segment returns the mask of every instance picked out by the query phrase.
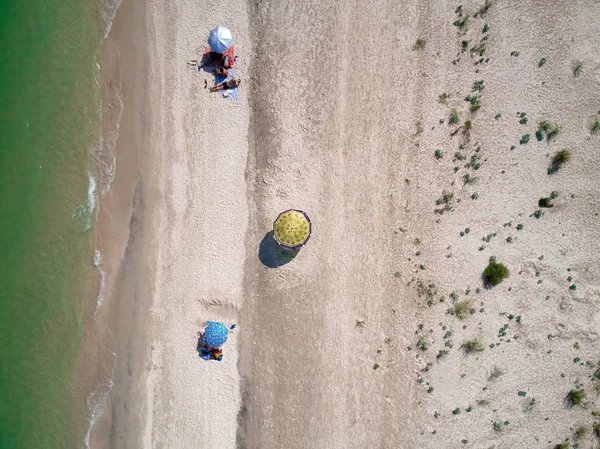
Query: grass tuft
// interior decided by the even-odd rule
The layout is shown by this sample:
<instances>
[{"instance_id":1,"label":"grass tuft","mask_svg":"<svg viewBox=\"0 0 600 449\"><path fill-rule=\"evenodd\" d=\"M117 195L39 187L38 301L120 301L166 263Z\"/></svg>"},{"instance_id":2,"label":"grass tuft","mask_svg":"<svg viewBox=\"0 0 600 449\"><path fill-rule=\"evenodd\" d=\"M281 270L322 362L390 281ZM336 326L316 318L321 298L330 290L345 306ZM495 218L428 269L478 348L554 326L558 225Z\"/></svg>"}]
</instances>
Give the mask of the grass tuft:
<instances>
[{"instance_id":1,"label":"grass tuft","mask_svg":"<svg viewBox=\"0 0 600 449\"><path fill-rule=\"evenodd\" d=\"M574 438L575 440L579 440L585 438L589 433L589 427L585 426L582 425L577 428L574 433Z\"/></svg>"},{"instance_id":2,"label":"grass tuft","mask_svg":"<svg viewBox=\"0 0 600 449\"><path fill-rule=\"evenodd\" d=\"M552 203L552 199L548 197L543 197L539 199L538 203L539 207L547 208L551 208L555 205Z\"/></svg>"},{"instance_id":3,"label":"grass tuft","mask_svg":"<svg viewBox=\"0 0 600 449\"><path fill-rule=\"evenodd\" d=\"M456 109L455 108L451 110L451 113L449 119L449 124L454 125L459 123L460 119L459 115Z\"/></svg>"},{"instance_id":4,"label":"grass tuft","mask_svg":"<svg viewBox=\"0 0 600 449\"><path fill-rule=\"evenodd\" d=\"M461 300L454 303L454 315L461 320L463 320L467 318L470 314L471 309L472 305L471 301L467 300Z\"/></svg>"},{"instance_id":5,"label":"grass tuft","mask_svg":"<svg viewBox=\"0 0 600 449\"><path fill-rule=\"evenodd\" d=\"M417 51L424 50L426 46L426 40L421 38L418 38L413 45L412 48L413 51Z\"/></svg>"},{"instance_id":6,"label":"grass tuft","mask_svg":"<svg viewBox=\"0 0 600 449\"><path fill-rule=\"evenodd\" d=\"M438 102L442 104L446 104L448 99L451 97L449 93L445 92L445 93L440 94L438 98Z\"/></svg>"},{"instance_id":7,"label":"grass tuft","mask_svg":"<svg viewBox=\"0 0 600 449\"><path fill-rule=\"evenodd\" d=\"M578 60L573 62L573 75L576 77L580 76L583 71L583 62L582 62Z\"/></svg>"},{"instance_id":8,"label":"grass tuft","mask_svg":"<svg viewBox=\"0 0 600 449\"><path fill-rule=\"evenodd\" d=\"M492 381L496 380L501 377L504 373L504 371L499 368L496 365L492 370L488 379L488 381Z\"/></svg>"},{"instance_id":9,"label":"grass tuft","mask_svg":"<svg viewBox=\"0 0 600 449\"><path fill-rule=\"evenodd\" d=\"M477 338L473 338L465 341L462 343L460 348L468 355L477 352L481 352L485 349L484 348L483 344Z\"/></svg>"},{"instance_id":10,"label":"grass tuft","mask_svg":"<svg viewBox=\"0 0 600 449\"><path fill-rule=\"evenodd\" d=\"M563 165L570 161L571 157L571 154L569 150L563 149L554 154L552 158L550 167L548 170L548 174L552 174L557 172Z\"/></svg>"},{"instance_id":11,"label":"grass tuft","mask_svg":"<svg viewBox=\"0 0 600 449\"><path fill-rule=\"evenodd\" d=\"M591 128L591 134L593 135L597 135L600 131L600 120L598 119L597 118Z\"/></svg>"},{"instance_id":12,"label":"grass tuft","mask_svg":"<svg viewBox=\"0 0 600 449\"><path fill-rule=\"evenodd\" d=\"M570 407L577 406L583 404L583 403L586 398L586 393L584 389L573 389L571 390L570 390L566 397L567 403Z\"/></svg>"}]
</instances>

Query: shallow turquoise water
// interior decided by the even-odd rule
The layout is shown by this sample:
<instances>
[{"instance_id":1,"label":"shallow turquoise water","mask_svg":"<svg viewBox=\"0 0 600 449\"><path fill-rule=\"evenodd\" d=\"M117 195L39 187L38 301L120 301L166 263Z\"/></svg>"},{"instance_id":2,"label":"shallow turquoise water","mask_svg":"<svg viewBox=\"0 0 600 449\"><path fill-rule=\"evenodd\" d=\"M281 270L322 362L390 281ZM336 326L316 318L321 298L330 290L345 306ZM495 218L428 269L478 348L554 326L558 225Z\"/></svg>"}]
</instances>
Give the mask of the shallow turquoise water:
<instances>
[{"instance_id":1,"label":"shallow turquoise water","mask_svg":"<svg viewBox=\"0 0 600 449\"><path fill-rule=\"evenodd\" d=\"M77 410L79 354L86 286L93 259L94 194L91 188L91 152L98 137L99 104L97 58L102 39L94 3L88 0L0 0L0 157L0 402L0 448L60 448L81 447L87 418L87 410Z\"/></svg>"}]
</instances>

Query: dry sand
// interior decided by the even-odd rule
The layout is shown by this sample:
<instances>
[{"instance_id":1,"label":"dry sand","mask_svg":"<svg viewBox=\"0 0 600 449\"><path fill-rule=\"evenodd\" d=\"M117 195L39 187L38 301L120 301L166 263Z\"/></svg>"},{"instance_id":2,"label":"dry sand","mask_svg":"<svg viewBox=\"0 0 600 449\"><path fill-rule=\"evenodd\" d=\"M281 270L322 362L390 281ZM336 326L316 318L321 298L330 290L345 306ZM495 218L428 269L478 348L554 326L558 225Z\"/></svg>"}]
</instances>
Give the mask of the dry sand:
<instances>
[{"instance_id":1,"label":"dry sand","mask_svg":"<svg viewBox=\"0 0 600 449\"><path fill-rule=\"evenodd\" d=\"M598 361L600 288L598 207L600 138L589 133L600 108L600 3L592 1L548 2L497 1L482 18L472 18L464 36L454 25L456 4L443 1L395 2L266 2L214 1L148 2L144 8L126 0L116 18L131 15L144 22L145 51L137 116L140 158L129 243L111 288L118 361L110 403L96 428L97 447L142 448L546 448L573 436L573 427L593 424L597 382L590 380ZM187 69L186 62L197 56L208 30L219 23L233 29L243 83L239 102L225 101L203 90L206 74ZM292 262L273 269L261 263L263 240L277 214L290 206L306 210L313 222L313 238ZM240 323L227 344L223 363L205 363L195 354L195 333L207 318ZM491 255L510 268L511 277L492 289L483 288L482 273ZM484 64L459 48L468 39L468 50L480 41L485 23L490 25ZM462 321L446 312L453 304L452 293L470 301L475 312ZM534 134L541 119L557 124L561 131L553 142L538 142ZM588 391L587 407L565 407L565 394L580 383ZM548 176L549 155L567 147L573 159L556 174ZM476 80L484 80L480 110L471 114L465 100ZM471 123L470 140L447 121L452 107ZM555 206L534 219L538 198L559 191ZM467 357L459 347L468 338L480 338L485 350ZM452 212L434 213L443 190L454 194ZM462 10L471 16L483 2L465 1ZM505 372L498 380L487 381L495 365ZM582 74L573 76L573 60L584 61ZM418 37L427 41L424 50L411 50ZM464 167L475 153L481 167ZM594 437L588 434L579 447L591 447ZM528 124L520 124L517 112L527 112ZM443 91L451 95L446 105L437 100ZM478 178L473 185L463 183L464 174ZM532 134L528 144L518 144L525 133ZM507 422L502 431L494 431L493 424ZM421 336L429 349L416 348ZM433 154L437 148L445 155L438 161ZM439 350L449 351L437 362ZM467 160L455 160L459 151Z\"/></svg>"}]
</instances>

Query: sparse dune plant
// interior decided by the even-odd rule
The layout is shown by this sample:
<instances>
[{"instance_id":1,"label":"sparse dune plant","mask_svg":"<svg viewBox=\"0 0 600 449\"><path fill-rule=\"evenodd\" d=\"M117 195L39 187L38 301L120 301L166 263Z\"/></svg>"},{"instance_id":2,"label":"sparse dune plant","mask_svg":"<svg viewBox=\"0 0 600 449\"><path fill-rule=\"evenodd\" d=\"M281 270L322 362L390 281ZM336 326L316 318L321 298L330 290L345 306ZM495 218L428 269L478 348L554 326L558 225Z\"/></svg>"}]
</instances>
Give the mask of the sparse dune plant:
<instances>
[{"instance_id":1,"label":"sparse dune plant","mask_svg":"<svg viewBox=\"0 0 600 449\"><path fill-rule=\"evenodd\" d=\"M571 154L569 150L563 149L554 154L552 158L550 167L548 170L548 174L552 174L557 172L562 166L571 160Z\"/></svg>"},{"instance_id":2,"label":"sparse dune plant","mask_svg":"<svg viewBox=\"0 0 600 449\"><path fill-rule=\"evenodd\" d=\"M586 398L586 393L584 389L571 389L567 395L567 404L571 407L575 406L582 405L584 401Z\"/></svg>"},{"instance_id":3,"label":"sparse dune plant","mask_svg":"<svg viewBox=\"0 0 600 449\"><path fill-rule=\"evenodd\" d=\"M485 349L484 348L483 344L477 339L476 338L472 338L472 339L467 340L462 343L461 348L467 355L470 354L477 352L481 352Z\"/></svg>"}]
</instances>

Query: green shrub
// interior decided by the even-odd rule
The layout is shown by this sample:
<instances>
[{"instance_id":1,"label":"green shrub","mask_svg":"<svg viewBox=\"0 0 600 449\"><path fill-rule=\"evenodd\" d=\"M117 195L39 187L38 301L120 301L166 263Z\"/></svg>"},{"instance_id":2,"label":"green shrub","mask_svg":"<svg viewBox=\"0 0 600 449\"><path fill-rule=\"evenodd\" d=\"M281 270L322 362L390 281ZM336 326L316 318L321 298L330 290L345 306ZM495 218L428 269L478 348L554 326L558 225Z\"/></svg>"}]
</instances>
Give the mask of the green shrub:
<instances>
[{"instance_id":1,"label":"green shrub","mask_svg":"<svg viewBox=\"0 0 600 449\"><path fill-rule=\"evenodd\" d=\"M493 286L500 284L504 279L508 278L510 273L507 267L501 263L500 264L494 261L489 263L484 272L485 278L487 282Z\"/></svg>"},{"instance_id":2,"label":"green shrub","mask_svg":"<svg viewBox=\"0 0 600 449\"><path fill-rule=\"evenodd\" d=\"M599 131L600 133L600 120L596 119L594 123L591 128L591 134L594 135L598 134Z\"/></svg>"},{"instance_id":3,"label":"green shrub","mask_svg":"<svg viewBox=\"0 0 600 449\"><path fill-rule=\"evenodd\" d=\"M578 60L573 62L573 73L575 77L577 77L582 73L583 69L583 62L582 62Z\"/></svg>"},{"instance_id":4,"label":"green shrub","mask_svg":"<svg viewBox=\"0 0 600 449\"><path fill-rule=\"evenodd\" d=\"M554 205L549 197L543 197L539 199L538 203L539 207L548 208L552 208Z\"/></svg>"}]
</instances>

